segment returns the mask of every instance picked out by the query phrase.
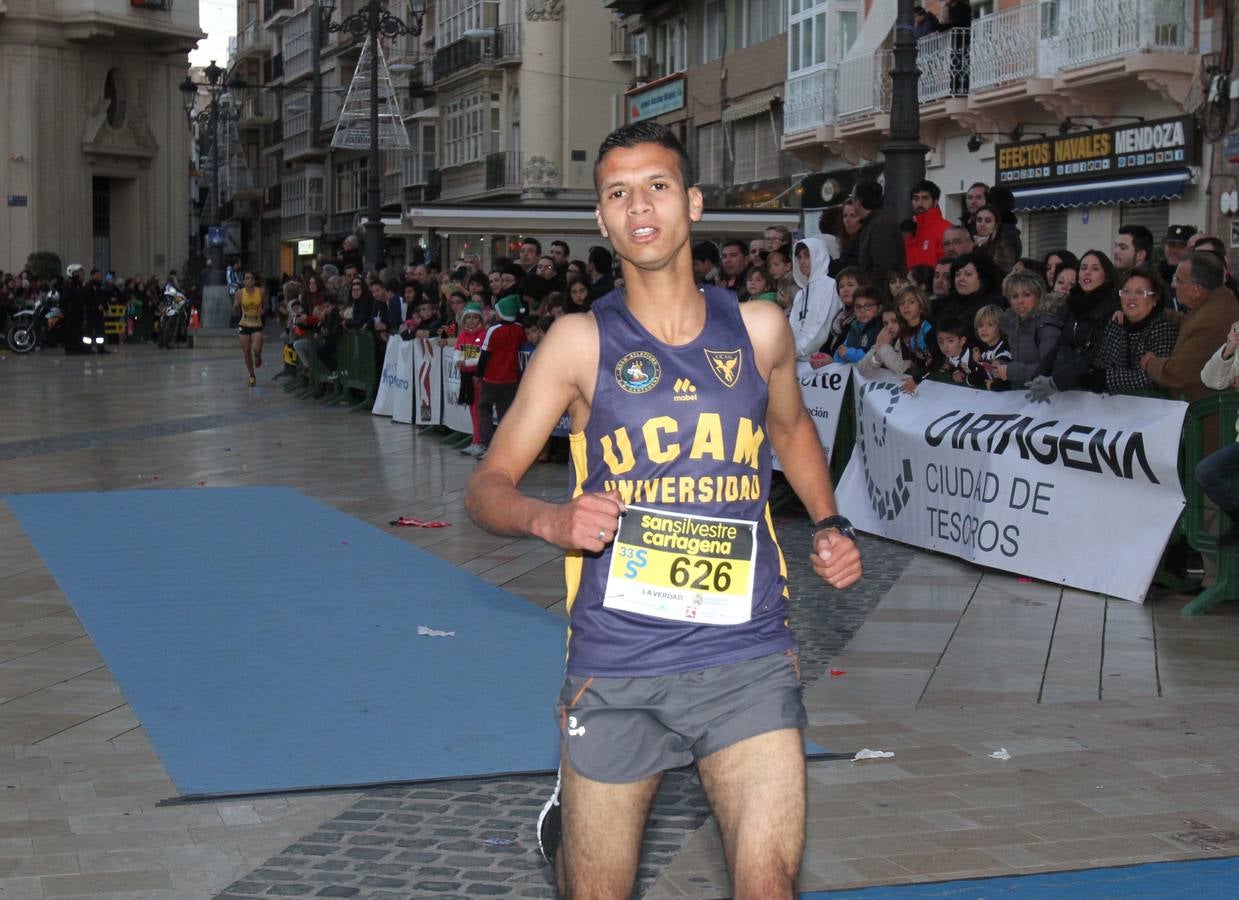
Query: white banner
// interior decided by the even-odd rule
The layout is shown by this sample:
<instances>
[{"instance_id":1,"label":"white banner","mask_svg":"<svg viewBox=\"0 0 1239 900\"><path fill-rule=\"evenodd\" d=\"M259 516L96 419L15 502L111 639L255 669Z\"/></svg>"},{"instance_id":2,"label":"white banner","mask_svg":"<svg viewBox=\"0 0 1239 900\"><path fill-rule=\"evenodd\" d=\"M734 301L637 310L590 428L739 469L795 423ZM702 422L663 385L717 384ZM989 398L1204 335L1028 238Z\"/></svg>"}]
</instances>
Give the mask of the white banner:
<instances>
[{"instance_id":1,"label":"white banner","mask_svg":"<svg viewBox=\"0 0 1239 900\"><path fill-rule=\"evenodd\" d=\"M471 435L473 426L469 406L459 404L458 398L461 381L460 371L456 366L456 351L454 347L444 347L441 351L441 377L443 388L442 424L455 431Z\"/></svg>"},{"instance_id":2,"label":"white banner","mask_svg":"<svg viewBox=\"0 0 1239 900\"><path fill-rule=\"evenodd\" d=\"M416 426L439 425L442 418L442 374L440 360L441 355L437 340L428 338L418 338L411 342L414 346L413 355L413 364L416 387Z\"/></svg>"},{"instance_id":3,"label":"white banner","mask_svg":"<svg viewBox=\"0 0 1239 900\"><path fill-rule=\"evenodd\" d=\"M392 417L395 422L409 424L413 421L414 396L413 371L414 342L393 337L390 342L398 345L396 372L393 384Z\"/></svg>"},{"instance_id":4,"label":"white banner","mask_svg":"<svg viewBox=\"0 0 1239 900\"><path fill-rule=\"evenodd\" d=\"M1027 403L1023 391L993 392L930 382L922 383L916 395L902 394L894 381L867 381L854 372L857 413L857 443L837 491L840 509L860 530L1000 569L1141 603L1184 502L1177 469L1185 402L1068 392L1055 394L1048 404Z\"/></svg>"},{"instance_id":5,"label":"white banner","mask_svg":"<svg viewBox=\"0 0 1239 900\"><path fill-rule=\"evenodd\" d=\"M815 370L808 362L799 362L797 366L797 376L800 383L803 402L816 427L825 457L829 461L838 429L840 413L853 367L849 364L833 363ZM783 470L776 454L771 453L774 468Z\"/></svg>"},{"instance_id":6,"label":"white banner","mask_svg":"<svg viewBox=\"0 0 1239 900\"><path fill-rule=\"evenodd\" d=\"M375 402L371 411L373 415L391 416L393 412L397 382L397 371L401 340L394 336L385 343L385 355Z\"/></svg>"}]
</instances>

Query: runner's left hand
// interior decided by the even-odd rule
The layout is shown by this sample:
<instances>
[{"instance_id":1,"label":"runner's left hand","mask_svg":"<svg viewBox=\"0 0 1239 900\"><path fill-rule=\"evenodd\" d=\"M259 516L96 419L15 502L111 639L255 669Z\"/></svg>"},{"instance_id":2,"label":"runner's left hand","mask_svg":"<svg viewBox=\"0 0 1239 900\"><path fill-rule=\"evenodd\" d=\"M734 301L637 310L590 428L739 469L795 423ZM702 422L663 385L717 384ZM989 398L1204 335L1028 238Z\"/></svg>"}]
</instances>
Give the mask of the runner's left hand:
<instances>
[{"instance_id":1,"label":"runner's left hand","mask_svg":"<svg viewBox=\"0 0 1239 900\"><path fill-rule=\"evenodd\" d=\"M853 541L834 529L826 529L817 532L814 536L814 552L811 556L811 563L816 574L836 589L844 589L857 582L863 573L859 550Z\"/></svg>"}]
</instances>

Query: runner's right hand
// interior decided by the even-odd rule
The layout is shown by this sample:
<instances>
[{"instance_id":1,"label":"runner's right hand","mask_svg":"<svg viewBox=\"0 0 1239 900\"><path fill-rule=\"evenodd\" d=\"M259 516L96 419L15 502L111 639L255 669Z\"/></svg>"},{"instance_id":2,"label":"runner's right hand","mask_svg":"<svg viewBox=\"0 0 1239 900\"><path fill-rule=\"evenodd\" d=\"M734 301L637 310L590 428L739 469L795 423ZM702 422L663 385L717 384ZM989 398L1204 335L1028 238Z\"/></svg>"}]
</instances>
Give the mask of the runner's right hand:
<instances>
[{"instance_id":1,"label":"runner's right hand","mask_svg":"<svg viewBox=\"0 0 1239 900\"><path fill-rule=\"evenodd\" d=\"M619 518L625 507L620 494L616 490L603 493L581 494L568 503L555 505L547 514L543 526L536 532L546 541L568 550L580 550L592 553L599 553L614 539L619 523Z\"/></svg>"}]
</instances>

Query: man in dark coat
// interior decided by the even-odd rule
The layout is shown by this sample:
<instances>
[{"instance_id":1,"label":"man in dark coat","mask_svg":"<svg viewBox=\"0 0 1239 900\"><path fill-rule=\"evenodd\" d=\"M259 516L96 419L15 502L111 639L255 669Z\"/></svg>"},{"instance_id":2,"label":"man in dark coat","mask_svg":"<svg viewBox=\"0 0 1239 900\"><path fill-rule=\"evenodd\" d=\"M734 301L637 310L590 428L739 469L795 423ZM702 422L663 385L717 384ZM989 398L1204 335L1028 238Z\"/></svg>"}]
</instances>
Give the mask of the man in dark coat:
<instances>
[{"instance_id":1,"label":"man in dark coat","mask_svg":"<svg viewBox=\"0 0 1239 900\"><path fill-rule=\"evenodd\" d=\"M904 237L894 213L883 208L883 192L881 186L874 180L861 180L854 187L853 198L862 217L861 230L858 237L859 257L859 266L867 275L871 284L884 286L892 271L906 272Z\"/></svg>"},{"instance_id":2,"label":"man in dark coat","mask_svg":"<svg viewBox=\"0 0 1239 900\"><path fill-rule=\"evenodd\" d=\"M82 339L85 297L83 293L82 278L83 267L79 264L70 264L66 270L66 277L60 290L62 312L64 316L64 348L66 354L78 354L86 352Z\"/></svg>"}]
</instances>

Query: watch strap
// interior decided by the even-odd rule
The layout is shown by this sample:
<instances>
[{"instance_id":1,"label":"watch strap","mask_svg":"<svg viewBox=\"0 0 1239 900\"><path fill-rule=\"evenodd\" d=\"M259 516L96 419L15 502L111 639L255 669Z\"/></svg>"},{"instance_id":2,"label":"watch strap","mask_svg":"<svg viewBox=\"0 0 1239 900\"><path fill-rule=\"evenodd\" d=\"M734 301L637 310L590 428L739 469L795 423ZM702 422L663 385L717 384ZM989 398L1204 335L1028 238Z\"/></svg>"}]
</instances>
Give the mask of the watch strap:
<instances>
[{"instance_id":1,"label":"watch strap","mask_svg":"<svg viewBox=\"0 0 1239 900\"><path fill-rule=\"evenodd\" d=\"M823 519L815 523L815 531L830 529L836 529L846 536L853 539L857 536L852 524L847 518L840 515L835 515Z\"/></svg>"}]
</instances>

